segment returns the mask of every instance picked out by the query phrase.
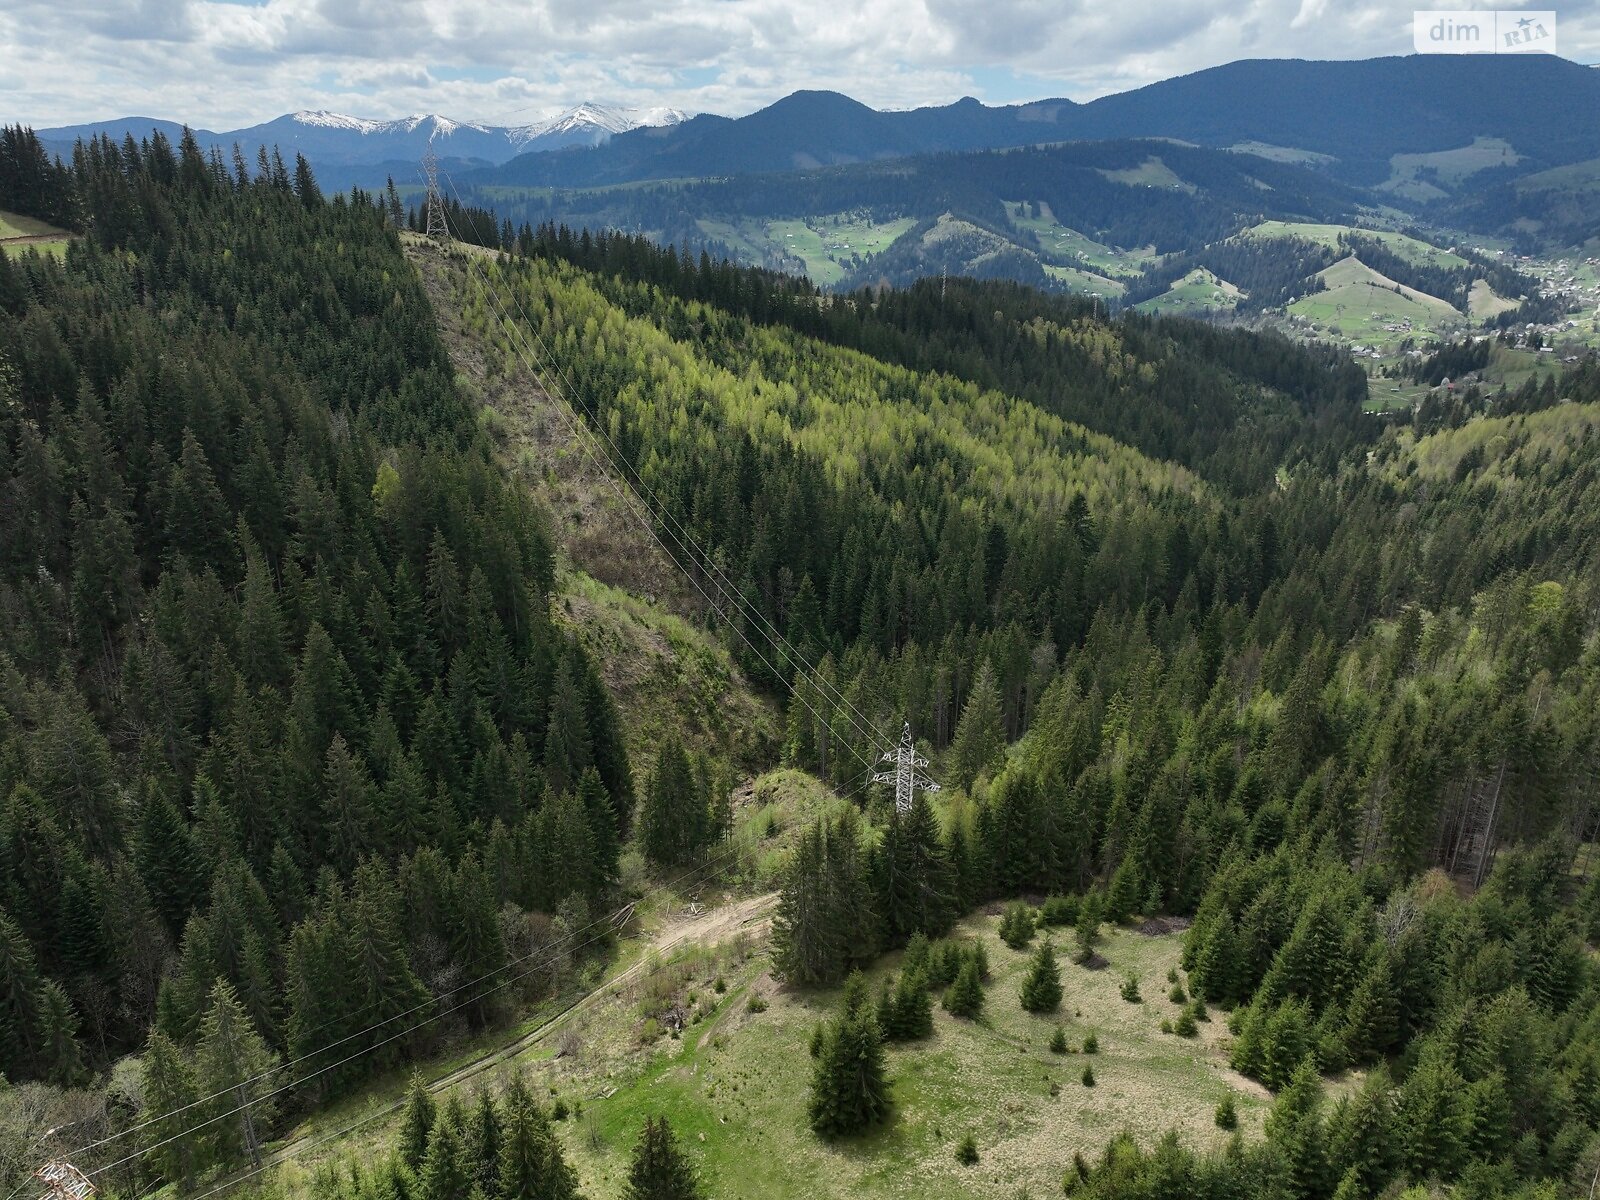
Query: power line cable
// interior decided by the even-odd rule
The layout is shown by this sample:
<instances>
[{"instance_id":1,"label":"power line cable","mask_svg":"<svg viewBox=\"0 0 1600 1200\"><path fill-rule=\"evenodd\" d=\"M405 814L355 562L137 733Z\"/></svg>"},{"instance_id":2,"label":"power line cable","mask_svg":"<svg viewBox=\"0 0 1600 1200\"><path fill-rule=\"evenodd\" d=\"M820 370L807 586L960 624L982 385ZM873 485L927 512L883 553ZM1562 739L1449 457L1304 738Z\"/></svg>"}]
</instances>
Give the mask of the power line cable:
<instances>
[{"instance_id":1,"label":"power line cable","mask_svg":"<svg viewBox=\"0 0 1600 1200\"><path fill-rule=\"evenodd\" d=\"M648 513L657 513L663 529L696 566L705 563L705 572L720 595L763 634L778 656L803 671L811 684L850 721L858 737L876 749L877 736L870 721L841 690L809 665L783 634L727 578L715 564L715 558L704 549L615 444L598 415L583 398L569 372L564 372L512 286L511 298L522 318L522 326L512 321L488 275L480 266L486 290L509 334L523 333L522 358L537 382L540 373L526 348L529 333L538 342L543 357L557 375L558 396L590 418L583 430L610 447L606 457L612 468L633 491L646 493L654 504L653 510L640 495L637 502ZM722 608L701 587L695 575L680 563L649 521L644 522L648 533L758 657L773 675L783 680L804 704L787 677L779 673ZM445 172L458 206L463 206L460 194L449 172ZM469 249L466 258L476 266L475 256ZM822 716L806 704L820 722ZM581 435L574 431L575 440L584 441Z\"/></svg>"}]
</instances>

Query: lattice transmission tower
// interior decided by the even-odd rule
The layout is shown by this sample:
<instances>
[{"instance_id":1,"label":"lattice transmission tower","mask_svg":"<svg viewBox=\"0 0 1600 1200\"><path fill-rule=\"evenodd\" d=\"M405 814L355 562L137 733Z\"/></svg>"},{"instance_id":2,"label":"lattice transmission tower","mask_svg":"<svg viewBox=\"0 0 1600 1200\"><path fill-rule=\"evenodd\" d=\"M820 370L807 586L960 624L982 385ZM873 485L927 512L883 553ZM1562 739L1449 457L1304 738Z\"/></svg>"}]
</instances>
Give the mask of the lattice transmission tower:
<instances>
[{"instance_id":1,"label":"lattice transmission tower","mask_svg":"<svg viewBox=\"0 0 1600 1200\"><path fill-rule=\"evenodd\" d=\"M911 808L915 790L920 787L926 794L940 791L940 784L917 772L928 765L927 760L917 754L908 722L905 722L900 743L894 750L884 752L880 758L880 763L893 764L893 769L873 773L872 781L876 783L894 782L896 791L896 811L903 813Z\"/></svg>"},{"instance_id":2,"label":"lattice transmission tower","mask_svg":"<svg viewBox=\"0 0 1600 1200\"><path fill-rule=\"evenodd\" d=\"M450 240L442 194L439 187L437 158L430 143L422 162L426 185L426 236L431 240L442 243Z\"/></svg>"},{"instance_id":3,"label":"lattice transmission tower","mask_svg":"<svg viewBox=\"0 0 1600 1200\"><path fill-rule=\"evenodd\" d=\"M78 1168L64 1161L52 1160L38 1169L33 1176L49 1189L44 1200L86 1200L96 1194L97 1188Z\"/></svg>"}]
</instances>

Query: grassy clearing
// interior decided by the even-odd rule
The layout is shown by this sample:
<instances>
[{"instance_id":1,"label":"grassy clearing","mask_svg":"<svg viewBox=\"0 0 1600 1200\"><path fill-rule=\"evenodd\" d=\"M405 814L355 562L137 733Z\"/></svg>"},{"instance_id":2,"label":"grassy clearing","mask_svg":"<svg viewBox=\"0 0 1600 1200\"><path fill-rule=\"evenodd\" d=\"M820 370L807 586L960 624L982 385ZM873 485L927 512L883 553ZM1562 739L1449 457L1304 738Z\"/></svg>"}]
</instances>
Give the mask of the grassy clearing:
<instances>
[{"instance_id":1,"label":"grassy clearing","mask_svg":"<svg viewBox=\"0 0 1600 1200\"><path fill-rule=\"evenodd\" d=\"M1363 403L1363 411L1370 413L1379 413L1411 408L1432 389L1405 379L1397 380L1381 378L1374 378L1369 381L1369 396Z\"/></svg>"},{"instance_id":2,"label":"grassy clearing","mask_svg":"<svg viewBox=\"0 0 1600 1200\"><path fill-rule=\"evenodd\" d=\"M17 257L30 251L62 258L72 237L69 232L34 218L0 210L0 252Z\"/></svg>"},{"instance_id":3,"label":"grassy clearing","mask_svg":"<svg viewBox=\"0 0 1600 1200\"><path fill-rule=\"evenodd\" d=\"M1333 156L1318 152L1295 148L1278 146L1257 141L1243 141L1228 148L1234 152L1248 154L1275 162L1306 164L1322 164L1337 161Z\"/></svg>"},{"instance_id":4,"label":"grassy clearing","mask_svg":"<svg viewBox=\"0 0 1600 1200\"><path fill-rule=\"evenodd\" d=\"M1028 958L999 942L994 915L964 921L957 936L983 938L994 970L981 1022L960 1021L937 1009L932 1040L888 1051L896 1108L890 1124L862 1138L823 1144L805 1128L805 1102L811 1067L807 1046L814 1025L834 1010L837 992L795 993L773 984L762 955L749 956L735 976L719 961L727 991L718 997L705 970L681 983L685 996L694 993L703 1015L678 1038L667 1036L639 1052L634 1070L597 1077L553 1063L556 1093L586 1096L583 1114L564 1129L566 1147L591 1198L618 1196L630 1147L646 1115L667 1114L703 1171L713 1197L966 1197L1055 1193L1075 1150L1094 1155L1112 1134L1126 1127L1146 1141L1172 1127L1194 1145L1216 1146L1226 1138L1211 1119L1218 1100L1233 1093L1247 1137L1259 1129L1267 1107L1263 1091L1226 1069L1220 1013L1192 1041L1161 1033L1158 1025L1179 1011L1166 997L1166 972L1179 961L1179 938L1115 931L1101 950L1112 966L1095 972L1068 963L1064 968L1066 999L1056 1018L1025 1014L1016 997ZM637 1042L638 1010L617 1004L589 1025L589 1037ZM1075 1048L1091 1030L1099 1040L1098 1056L1050 1054L1048 1040L1058 1020ZM969 1132L975 1136L982 1161L970 1169L955 1163L954 1147ZM1120 998L1119 985L1129 971L1143 977L1145 1002L1131 1005ZM1092 1062L1098 1086L1086 1089L1079 1079L1085 1062ZM764 1012L751 1012L752 995L767 1004Z\"/></svg>"},{"instance_id":5,"label":"grassy clearing","mask_svg":"<svg viewBox=\"0 0 1600 1200\"><path fill-rule=\"evenodd\" d=\"M1121 297L1125 292L1128 285L1120 281L1071 267L1046 264L1042 267L1047 275L1061 283L1070 291L1086 295L1098 295L1109 298Z\"/></svg>"},{"instance_id":6,"label":"grassy clearing","mask_svg":"<svg viewBox=\"0 0 1600 1200\"><path fill-rule=\"evenodd\" d=\"M696 224L709 237L723 242L747 261L771 265L796 263L812 281L827 288L838 284L872 257L890 246L916 223L911 217L876 223L865 213L846 212L789 220L771 220L758 218L712 217L699 219Z\"/></svg>"},{"instance_id":7,"label":"grassy clearing","mask_svg":"<svg viewBox=\"0 0 1600 1200\"><path fill-rule=\"evenodd\" d=\"M1419 200L1437 198L1458 187L1474 174L1493 167L1514 165L1523 159L1505 139L1479 136L1468 146L1445 151L1392 155L1391 160L1391 176L1381 187L1396 194Z\"/></svg>"},{"instance_id":8,"label":"grassy clearing","mask_svg":"<svg viewBox=\"0 0 1600 1200\"><path fill-rule=\"evenodd\" d=\"M806 273L815 283L833 287L870 257L888 248L917 223L910 217L875 223L866 215L834 214L800 220L775 220L763 222L765 235L769 242L805 263Z\"/></svg>"},{"instance_id":9,"label":"grassy clearing","mask_svg":"<svg viewBox=\"0 0 1600 1200\"><path fill-rule=\"evenodd\" d=\"M1043 256L1047 261L1054 258L1063 263L1068 259L1074 259L1087 264L1102 275L1111 278L1137 276L1147 262L1156 256L1150 248L1128 251L1113 248L1058 222L1047 203L1039 202L1039 217L1032 216L1030 207L1022 202L1006 201L1006 211L1011 222L1017 229L1031 232L1037 237Z\"/></svg>"},{"instance_id":10,"label":"grassy clearing","mask_svg":"<svg viewBox=\"0 0 1600 1200\"><path fill-rule=\"evenodd\" d=\"M593 1102L620 1084L632 1080L667 1048L693 1044L672 1039L673 1020L690 1021L688 1038L702 1037L713 1028L705 1022L747 1003L750 982L766 968L763 950L773 898L761 882L810 821L846 803L813 776L781 769L759 777L736 795L733 862L717 880L671 882L640 874L633 880L639 899L627 933L608 962L590 962L561 994L531 1006L512 1027L448 1044L417 1068L442 1097L453 1091L468 1097L480 1086L498 1092L511 1071L531 1072L551 1104L559 1097L578 1112L563 1128L570 1145L580 1144L594 1129ZM276 1171L285 1195L314 1197L316 1170L329 1159L371 1161L392 1149L400 1119L397 1113L379 1115L403 1096L411 1067L380 1078L312 1115L267 1148L270 1154L295 1143L304 1148ZM306 1144L373 1117L349 1136L333 1137L322 1150ZM576 999L577 1007L546 1030L546 1023ZM515 1051L501 1061L484 1062L509 1048ZM638 1130L619 1133L627 1147ZM725 980L725 992L714 990L717 977ZM532 1033L538 1040L516 1046Z\"/></svg>"},{"instance_id":11,"label":"grassy clearing","mask_svg":"<svg viewBox=\"0 0 1600 1200\"><path fill-rule=\"evenodd\" d=\"M1220 278L1206 268L1196 268L1175 283L1165 292L1134 306L1141 312L1162 315L1201 315L1232 311L1244 293L1234 285Z\"/></svg>"},{"instance_id":12,"label":"grassy clearing","mask_svg":"<svg viewBox=\"0 0 1600 1200\"><path fill-rule=\"evenodd\" d=\"M936 1007L933 1038L887 1052L895 1106L892 1121L865 1137L824 1144L809 1132L805 1120L811 1030L837 1007L838 989L794 992L773 981L766 947L774 896L716 887L648 896L610 966L592 965L574 987L583 1000L553 1027L540 1029L564 1001L550 1001L527 1014L514 1031L445 1047L422 1074L467 1097L478 1087L500 1090L509 1071L523 1072L546 1102L569 1111L555 1128L590 1200L620 1196L630 1151L646 1116L666 1114L714 1198L979 1197L1056 1194L1074 1152L1096 1155L1111 1135L1125 1128L1147 1143L1173 1128L1191 1145L1217 1148L1228 1138L1212 1121L1217 1102L1231 1094L1246 1138L1258 1136L1270 1102L1264 1090L1227 1069L1224 1014L1214 1011L1194 1040L1160 1032L1160 1023L1177 1017L1166 977L1181 958L1181 935L1111 930L1098 951L1109 966L1093 971L1061 959L1065 997L1059 1014L1035 1017L1023 1011L1017 998L1031 948L1012 951L997 938L997 911L966 918L952 936L983 941L992 967L982 1020L958 1021ZM795 771L776 771L758 779L738 797L735 834L743 882L758 881L809 821L843 803L818 781ZM321 1148L307 1147L276 1174L287 1195L314 1197L317 1170L329 1159L370 1161L391 1150L400 1118L392 1112ZM291 1136L306 1140L331 1134L398 1101L407 1079L399 1072L310 1117ZM975 1137L981 1161L971 1168L956 1163L954 1149L968 1133ZM536 1031L507 1061L473 1071L484 1057ZM1144 1002L1129 1004L1118 992L1127 974L1140 977ZM1053 1055L1047 1045L1059 1022L1073 1052ZM872 971L874 984L898 965L891 954ZM1094 1033L1098 1054L1082 1055L1083 1038ZM1084 1064L1092 1064L1097 1087L1081 1083Z\"/></svg>"},{"instance_id":13,"label":"grassy clearing","mask_svg":"<svg viewBox=\"0 0 1600 1200\"><path fill-rule=\"evenodd\" d=\"M0 210L0 240L22 237L59 237L63 239L70 237L67 231L31 217Z\"/></svg>"},{"instance_id":14,"label":"grassy clearing","mask_svg":"<svg viewBox=\"0 0 1600 1200\"><path fill-rule=\"evenodd\" d=\"M1244 236L1264 238L1294 238L1337 249L1340 237L1352 234L1381 242L1392 252L1416 264L1453 268L1470 266L1467 260L1452 252L1399 232L1344 225L1272 221L1266 221L1245 231Z\"/></svg>"},{"instance_id":15,"label":"grassy clearing","mask_svg":"<svg viewBox=\"0 0 1600 1200\"><path fill-rule=\"evenodd\" d=\"M1489 363L1482 375L1487 386L1498 388L1501 384L1514 391L1531 380L1539 380L1560 374L1563 368L1561 363L1553 361L1553 356L1497 344L1492 349Z\"/></svg>"},{"instance_id":16,"label":"grassy clearing","mask_svg":"<svg viewBox=\"0 0 1600 1200\"><path fill-rule=\"evenodd\" d=\"M1516 301L1507 299L1496 294L1486 280L1480 279L1474 282L1469 295L1469 312L1473 317L1486 320L1517 307Z\"/></svg>"},{"instance_id":17,"label":"grassy clearing","mask_svg":"<svg viewBox=\"0 0 1600 1200\"><path fill-rule=\"evenodd\" d=\"M41 254L61 258L65 256L66 249L71 239L64 237L58 239L54 238L15 240L0 240L0 251L10 256L19 257L31 251Z\"/></svg>"},{"instance_id":18,"label":"grassy clearing","mask_svg":"<svg viewBox=\"0 0 1600 1200\"><path fill-rule=\"evenodd\" d=\"M1163 188L1176 188L1193 194L1198 191L1195 186L1185 181L1157 156L1150 156L1136 167L1117 170L1097 169L1100 174L1109 180L1131 186L1143 186Z\"/></svg>"},{"instance_id":19,"label":"grassy clearing","mask_svg":"<svg viewBox=\"0 0 1600 1200\"><path fill-rule=\"evenodd\" d=\"M819 818L833 816L849 804L814 777L802 771L785 768L765 773L735 796L735 830L733 838L750 884L759 891L778 888L785 857L801 834Z\"/></svg>"},{"instance_id":20,"label":"grassy clearing","mask_svg":"<svg viewBox=\"0 0 1600 1200\"><path fill-rule=\"evenodd\" d=\"M1330 334L1355 344L1390 352L1407 338L1425 339L1465 325L1465 317L1444 300L1401 286L1350 256L1320 273L1327 290L1301 297L1288 305L1286 312L1310 322L1314 331L1324 336Z\"/></svg>"}]
</instances>

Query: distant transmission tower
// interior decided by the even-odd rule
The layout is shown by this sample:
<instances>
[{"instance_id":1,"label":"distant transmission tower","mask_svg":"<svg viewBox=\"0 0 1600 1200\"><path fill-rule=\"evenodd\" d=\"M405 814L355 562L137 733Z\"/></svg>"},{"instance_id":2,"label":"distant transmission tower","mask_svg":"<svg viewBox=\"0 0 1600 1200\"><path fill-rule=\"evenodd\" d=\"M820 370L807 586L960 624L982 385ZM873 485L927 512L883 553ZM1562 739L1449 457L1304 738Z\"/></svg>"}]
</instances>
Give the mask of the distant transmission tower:
<instances>
[{"instance_id":1,"label":"distant transmission tower","mask_svg":"<svg viewBox=\"0 0 1600 1200\"><path fill-rule=\"evenodd\" d=\"M438 179L438 163L430 142L428 149L422 161L426 184L426 235L429 239L442 243L450 239Z\"/></svg>"},{"instance_id":2,"label":"distant transmission tower","mask_svg":"<svg viewBox=\"0 0 1600 1200\"><path fill-rule=\"evenodd\" d=\"M903 813L911 808L915 789L920 787L924 792L933 793L941 790L939 784L916 772L928 765L927 760L916 753L908 721L904 726L902 738L895 750L883 752L879 762L895 764L893 769L874 773L871 781L877 783L894 781L896 791L896 811Z\"/></svg>"},{"instance_id":3,"label":"distant transmission tower","mask_svg":"<svg viewBox=\"0 0 1600 1200\"><path fill-rule=\"evenodd\" d=\"M51 1200L86 1200L95 1195L97 1190L92 1182L79 1170L69 1163L59 1160L52 1160L37 1170L34 1177L44 1184L49 1190L46 1196Z\"/></svg>"}]
</instances>

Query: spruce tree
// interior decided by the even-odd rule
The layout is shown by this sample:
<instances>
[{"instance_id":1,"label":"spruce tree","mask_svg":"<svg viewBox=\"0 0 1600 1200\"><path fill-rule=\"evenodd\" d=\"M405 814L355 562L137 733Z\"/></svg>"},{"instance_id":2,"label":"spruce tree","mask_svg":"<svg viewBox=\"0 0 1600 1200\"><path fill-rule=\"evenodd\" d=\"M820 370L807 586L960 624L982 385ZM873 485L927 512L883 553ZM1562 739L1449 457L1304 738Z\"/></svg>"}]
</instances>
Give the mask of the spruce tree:
<instances>
[{"instance_id":1,"label":"spruce tree","mask_svg":"<svg viewBox=\"0 0 1600 1200\"><path fill-rule=\"evenodd\" d=\"M43 988L40 1018L40 1058L47 1078L58 1086L68 1088L84 1083L86 1073L78 1037L78 1018L65 990L55 981L47 981Z\"/></svg>"},{"instance_id":2,"label":"spruce tree","mask_svg":"<svg viewBox=\"0 0 1600 1200\"><path fill-rule=\"evenodd\" d=\"M942 1002L944 1008L955 1016L975 1020L982 1012L984 999L979 966L975 958L968 957L963 963L954 980L945 993Z\"/></svg>"},{"instance_id":3,"label":"spruce tree","mask_svg":"<svg viewBox=\"0 0 1600 1200\"><path fill-rule=\"evenodd\" d=\"M545 778L555 792L576 791L583 774L594 765L593 745L589 731L583 691L569 661L564 659L558 668L551 691L544 760Z\"/></svg>"},{"instance_id":4,"label":"spruce tree","mask_svg":"<svg viewBox=\"0 0 1600 1200\"><path fill-rule=\"evenodd\" d=\"M1327 1154L1321 1117L1322 1087L1315 1063L1307 1059L1295 1072L1289 1084L1277 1098L1265 1124L1265 1138L1284 1159L1296 1194L1303 1196L1325 1195L1329 1187Z\"/></svg>"},{"instance_id":5,"label":"spruce tree","mask_svg":"<svg viewBox=\"0 0 1600 1200\"><path fill-rule=\"evenodd\" d=\"M1387 1068L1381 1064L1372 1070L1356 1094L1343 1098L1328 1121L1325 1135L1331 1172L1340 1176L1342 1187L1353 1178L1359 1186L1361 1195L1376 1195L1384 1189L1400 1167L1399 1146L1397 1142L1392 1084Z\"/></svg>"},{"instance_id":6,"label":"spruce tree","mask_svg":"<svg viewBox=\"0 0 1600 1200\"><path fill-rule=\"evenodd\" d=\"M1094 947L1099 939L1099 930L1103 917L1102 901L1098 893L1090 893L1081 904L1075 932L1076 938L1076 949L1075 958L1080 963L1086 963L1093 957Z\"/></svg>"},{"instance_id":7,"label":"spruce tree","mask_svg":"<svg viewBox=\"0 0 1600 1200\"><path fill-rule=\"evenodd\" d=\"M701 1193L693 1167L678 1145L667 1118L647 1118L633 1153L627 1184L623 1194L625 1200L699 1200Z\"/></svg>"},{"instance_id":8,"label":"spruce tree","mask_svg":"<svg viewBox=\"0 0 1600 1200\"><path fill-rule=\"evenodd\" d=\"M162 1031L152 1030L140 1064L144 1103L152 1114L150 1164L168 1181L188 1191L197 1171L207 1164L202 1159L205 1128L195 1130L194 1103L200 1096L192 1066L181 1050Z\"/></svg>"},{"instance_id":9,"label":"spruce tree","mask_svg":"<svg viewBox=\"0 0 1600 1200\"><path fill-rule=\"evenodd\" d=\"M998 687L993 666L987 659L980 667L972 685L950 748L956 783L965 788L970 788L976 779L996 768L1005 749L1005 736Z\"/></svg>"},{"instance_id":10,"label":"spruce tree","mask_svg":"<svg viewBox=\"0 0 1600 1200\"><path fill-rule=\"evenodd\" d=\"M413 1072L408 1089L400 1127L398 1151L403 1161L414 1170L420 1170L427 1153L429 1139L437 1117L437 1105L419 1073Z\"/></svg>"},{"instance_id":11,"label":"spruce tree","mask_svg":"<svg viewBox=\"0 0 1600 1200\"><path fill-rule=\"evenodd\" d=\"M1029 970L1021 988L1020 997L1022 1007L1029 1012L1039 1014L1055 1011L1059 1007L1062 997L1060 969L1056 959L1053 944L1046 939L1031 958Z\"/></svg>"},{"instance_id":12,"label":"spruce tree","mask_svg":"<svg viewBox=\"0 0 1600 1200\"><path fill-rule=\"evenodd\" d=\"M853 965L868 961L876 951L877 919L872 907L871 892L860 842L860 827L854 809L847 809L834 822L820 822L802 836L785 869L783 887L774 921L774 958L776 971L788 982L803 985L837 982Z\"/></svg>"},{"instance_id":13,"label":"spruce tree","mask_svg":"<svg viewBox=\"0 0 1600 1200\"><path fill-rule=\"evenodd\" d=\"M259 1166L260 1148L271 1125L274 1106L270 1094L274 1082L266 1077L276 1058L259 1035L232 987L220 978L211 990L195 1056L198 1087L214 1097L203 1109L217 1121L207 1132L216 1144L219 1160L231 1165L241 1154Z\"/></svg>"},{"instance_id":14,"label":"spruce tree","mask_svg":"<svg viewBox=\"0 0 1600 1200\"><path fill-rule=\"evenodd\" d=\"M698 784L687 754L676 736L670 735L662 747L641 808L639 823L639 838L647 858L660 867L682 863L701 851L709 843L710 815L705 794Z\"/></svg>"},{"instance_id":15,"label":"spruce tree","mask_svg":"<svg viewBox=\"0 0 1600 1200\"><path fill-rule=\"evenodd\" d=\"M507 1091L497 1175L498 1189L493 1194L501 1200L579 1200L576 1175L566 1161L546 1113L534 1100L523 1081L518 1077Z\"/></svg>"},{"instance_id":16,"label":"spruce tree","mask_svg":"<svg viewBox=\"0 0 1600 1200\"><path fill-rule=\"evenodd\" d=\"M879 910L889 944L898 944L918 933L931 937L944 933L955 917L955 877L942 841L937 818L925 794L918 791L907 813L892 812L873 864Z\"/></svg>"},{"instance_id":17,"label":"spruce tree","mask_svg":"<svg viewBox=\"0 0 1600 1200\"><path fill-rule=\"evenodd\" d=\"M1344 1010L1343 1044L1350 1060L1357 1064L1365 1064L1387 1053L1398 1037L1398 1005L1387 956L1379 955L1357 984Z\"/></svg>"},{"instance_id":18,"label":"spruce tree","mask_svg":"<svg viewBox=\"0 0 1600 1200\"><path fill-rule=\"evenodd\" d=\"M1431 1042L1423 1048L1420 1060L1400 1090L1395 1119L1404 1164L1413 1178L1454 1179L1464 1163L1467 1141L1470 1135L1467 1087L1451 1060L1449 1048L1441 1042Z\"/></svg>"},{"instance_id":19,"label":"spruce tree","mask_svg":"<svg viewBox=\"0 0 1600 1200\"><path fill-rule=\"evenodd\" d=\"M467 1195L474 1185L474 1173L469 1162L465 1142L455 1113L448 1106L433 1126L420 1175L420 1200L459 1200Z\"/></svg>"},{"instance_id":20,"label":"spruce tree","mask_svg":"<svg viewBox=\"0 0 1600 1200\"><path fill-rule=\"evenodd\" d=\"M1013 950L1020 950L1033 938L1036 926L1033 911L1026 903L1017 902L1007 906L998 929L1000 938Z\"/></svg>"},{"instance_id":21,"label":"spruce tree","mask_svg":"<svg viewBox=\"0 0 1600 1200\"><path fill-rule=\"evenodd\" d=\"M862 1004L845 1013L825 1030L813 1072L808 1109L811 1128L822 1137L851 1136L886 1118L890 1104L889 1083L886 1076L881 1033L870 1004Z\"/></svg>"},{"instance_id":22,"label":"spruce tree","mask_svg":"<svg viewBox=\"0 0 1600 1200\"><path fill-rule=\"evenodd\" d=\"M40 1070L38 1047L40 1026L44 1007L43 984L32 948L23 933L4 911L0 911L0 1052L3 1056L3 1071L7 1078L21 1078Z\"/></svg>"},{"instance_id":23,"label":"spruce tree","mask_svg":"<svg viewBox=\"0 0 1600 1200\"><path fill-rule=\"evenodd\" d=\"M912 1041L930 1036L932 1032L932 1001L925 978L918 970L908 969L901 972L889 997L887 1021L880 1021L885 1037L893 1041Z\"/></svg>"}]
</instances>

